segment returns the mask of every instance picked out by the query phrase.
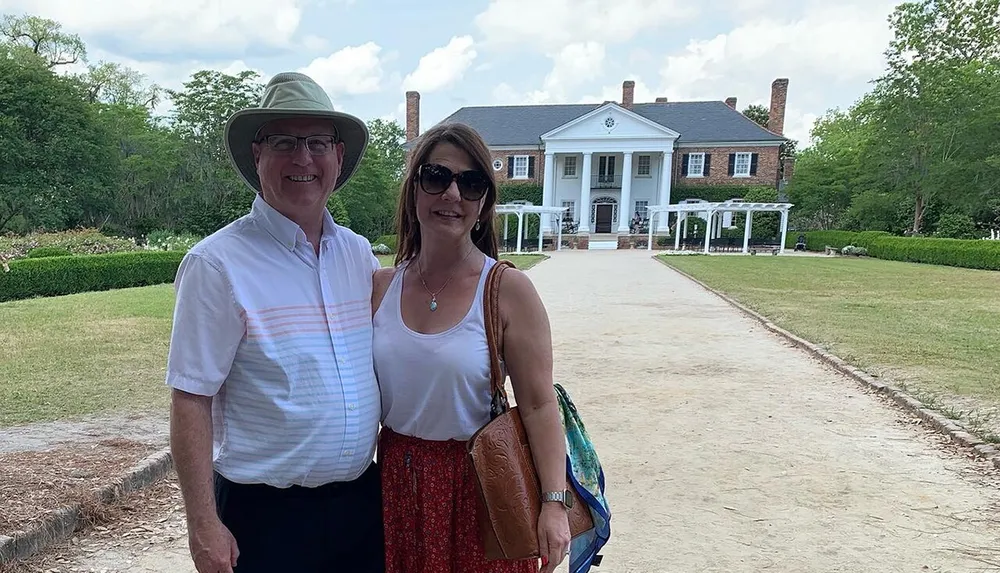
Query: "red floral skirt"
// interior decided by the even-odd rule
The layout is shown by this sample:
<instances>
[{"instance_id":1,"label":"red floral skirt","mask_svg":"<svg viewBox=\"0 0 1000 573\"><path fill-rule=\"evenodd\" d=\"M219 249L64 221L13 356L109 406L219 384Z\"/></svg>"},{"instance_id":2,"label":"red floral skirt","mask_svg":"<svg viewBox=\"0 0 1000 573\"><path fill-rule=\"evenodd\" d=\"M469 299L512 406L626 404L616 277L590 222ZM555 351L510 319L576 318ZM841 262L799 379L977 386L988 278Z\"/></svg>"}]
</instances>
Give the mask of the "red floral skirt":
<instances>
[{"instance_id":1,"label":"red floral skirt","mask_svg":"<svg viewBox=\"0 0 1000 573\"><path fill-rule=\"evenodd\" d=\"M431 441L405 436L383 427L379 440L378 456L382 477L386 564L386 573L535 573L539 570L538 560L486 560L477 520L478 502L465 442L455 440Z\"/></svg>"}]
</instances>

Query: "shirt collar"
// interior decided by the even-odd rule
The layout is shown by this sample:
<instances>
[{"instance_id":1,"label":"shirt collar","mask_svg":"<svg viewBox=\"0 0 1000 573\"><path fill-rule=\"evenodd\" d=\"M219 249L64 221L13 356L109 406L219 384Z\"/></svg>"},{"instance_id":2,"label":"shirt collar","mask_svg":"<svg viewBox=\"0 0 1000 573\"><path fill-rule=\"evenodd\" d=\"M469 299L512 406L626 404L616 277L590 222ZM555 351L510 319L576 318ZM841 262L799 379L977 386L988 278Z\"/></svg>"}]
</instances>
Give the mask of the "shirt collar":
<instances>
[{"instance_id":1,"label":"shirt collar","mask_svg":"<svg viewBox=\"0 0 1000 573\"><path fill-rule=\"evenodd\" d=\"M307 239L304 232L299 225L278 211L264 200L263 195L258 193L254 200L251 211L251 216L256 220L281 244L290 251L294 250L298 242L305 243ZM331 240L335 235L337 227L328 209L324 209L324 216L323 231L321 237L321 242Z\"/></svg>"}]
</instances>

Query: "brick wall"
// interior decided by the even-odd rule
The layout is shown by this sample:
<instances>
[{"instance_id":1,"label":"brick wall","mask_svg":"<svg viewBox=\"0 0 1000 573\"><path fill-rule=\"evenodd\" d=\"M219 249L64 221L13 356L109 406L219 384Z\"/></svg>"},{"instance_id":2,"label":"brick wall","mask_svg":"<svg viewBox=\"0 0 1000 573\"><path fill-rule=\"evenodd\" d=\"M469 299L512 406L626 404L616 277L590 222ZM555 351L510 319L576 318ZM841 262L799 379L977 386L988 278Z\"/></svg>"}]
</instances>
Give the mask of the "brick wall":
<instances>
[{"instance_id":1,"label":"brick wall","mask_svg":"<svg viewBox=\"0 0 1000 573\"><path fill-rule=\"evenodd\" d=\"M533 161L531 174L534 176L527 179L512 179L511 181L517 183L531 183L542 184L544 180L544 152L537 150L528 150L506 151L491 150L492 160L500 159L503 164L502 168L498 171L494 172L498 184L508 181L508 177L509 161L512 156L519 155L526 155L532 158L529 162Z\"/></svg>"},{"instance_id":2,"label":"brick wall","mask_svg":"<svg viewBox=\"0 0 1000 573\"><path fill-rule=\"evenodd\" d=\"M779 147L717 147L707 148L685 147L676 149L673 156L674 162L674 185L737 185L741 184L777 186ZM756 173L749 177L734 177L729 175L729 161L730 154L752 152L756 158ZM708 156L709 170L708 177L687 177L683 175L683 168L684 156L692 153L704 153Z\"/></svg>"}]
</instances>

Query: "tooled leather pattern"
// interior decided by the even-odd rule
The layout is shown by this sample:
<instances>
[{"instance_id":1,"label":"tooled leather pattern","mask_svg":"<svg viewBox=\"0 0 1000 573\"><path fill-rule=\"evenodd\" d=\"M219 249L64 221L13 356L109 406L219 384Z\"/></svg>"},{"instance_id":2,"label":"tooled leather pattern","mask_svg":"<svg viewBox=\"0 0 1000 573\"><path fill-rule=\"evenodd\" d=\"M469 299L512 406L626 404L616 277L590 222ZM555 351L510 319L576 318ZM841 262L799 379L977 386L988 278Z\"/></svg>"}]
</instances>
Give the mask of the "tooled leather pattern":
<instances>
[{"instance_id":1,"label":"tooled leather pattern","mask_svg":"<svg viewBox=\"0 0 1000 573\"><path fill-rule=\"evenodd\" d=\"M536 473L530 448L518 408L505 408L469 440L469 450L478 480L477 485L481 496L482 524L487 559L538 557L537 520L541 508L540 483ZM498 310L498 286L501 274L507 266L514 266L507 261L497 261L495 269L491 269L485 287L484 319L491 362L491 394L501 396L507 403L504 379L500 366L499 341L501 328ZM574 500L569 516L571 535L575 536L594 527L588 508L567 481L567 487L572 493Z\"/></svg>"}]
</instances>

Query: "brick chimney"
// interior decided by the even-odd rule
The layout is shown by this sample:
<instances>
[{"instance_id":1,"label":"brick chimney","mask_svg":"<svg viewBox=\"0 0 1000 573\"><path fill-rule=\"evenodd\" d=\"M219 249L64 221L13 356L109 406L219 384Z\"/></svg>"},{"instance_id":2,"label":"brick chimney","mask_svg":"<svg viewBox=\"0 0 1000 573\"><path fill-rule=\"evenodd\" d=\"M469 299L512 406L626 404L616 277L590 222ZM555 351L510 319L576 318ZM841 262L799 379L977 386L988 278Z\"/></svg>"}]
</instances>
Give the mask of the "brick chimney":
<instances>
[{"instance_id":1,"label":"brick chimney","mask_svg":"<svg viewBox=\"0 0 1000 573\"><path fill-rule=\"evenodd\" d=\"M733 109L737 109L737 98L735 97L730 97L725 100L726 104Z\"/></svg>"},{"instance_id":2,"label":"brick chimney","mask_svg":"<svg viewBox=\"0 0 1000 573\"><path fill-rule=\"evenodd\" d=\"M406 91L406 141L411 141L417 138L420 132L420 123L419 119L420 105L420 94L416 91Z\"/></svg>"},{"instance_id":3,"label":"brick chimney","mask_svg":"<svg viewBox=\"0 0 1000 573\"><path fill-rule=\"evenodd\" d=\"M622 101L621 106L630 110L633 108L634 98L634 90L635 82L631 80L627 80L623 82Z\"/></svg>"},{"instance_id":4,"label":"brick chimney","mask_svg":"<svg viewBox=\"0 0 1000 573\"><path fill-rule=\"evenodd\" d=\"M656 103L668 103L668 98L666 97L658 97L654 99Z\"/></svg>"},{"instance_id":5,"label":"brick chimney","mask_svg":"<svg viewBox=\"0 0 1000 573\"><path fill-rule=\"evenodd\" d=\"M779 135L783 135L783 132L788 85L789 80L786 78L777 78L772 84L768 123L767 127L771 131Z\"/></svg>"}]
</instances>

